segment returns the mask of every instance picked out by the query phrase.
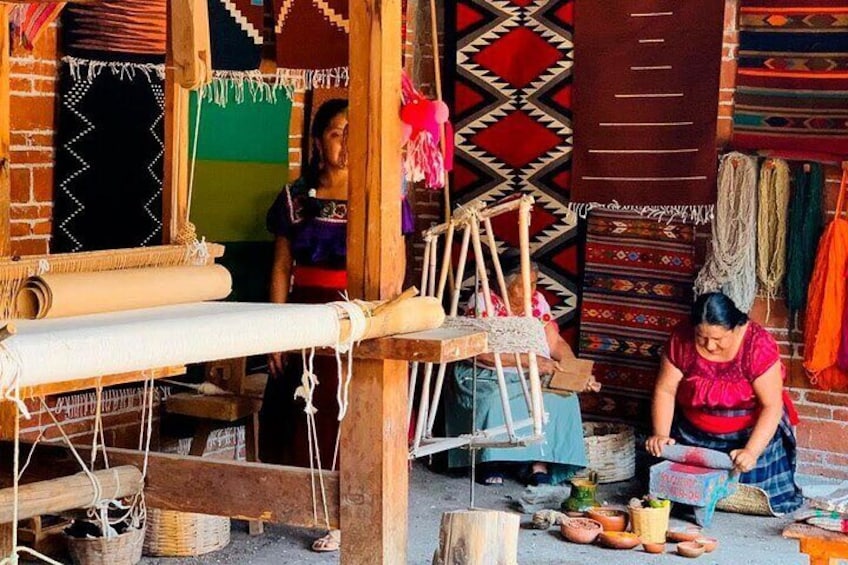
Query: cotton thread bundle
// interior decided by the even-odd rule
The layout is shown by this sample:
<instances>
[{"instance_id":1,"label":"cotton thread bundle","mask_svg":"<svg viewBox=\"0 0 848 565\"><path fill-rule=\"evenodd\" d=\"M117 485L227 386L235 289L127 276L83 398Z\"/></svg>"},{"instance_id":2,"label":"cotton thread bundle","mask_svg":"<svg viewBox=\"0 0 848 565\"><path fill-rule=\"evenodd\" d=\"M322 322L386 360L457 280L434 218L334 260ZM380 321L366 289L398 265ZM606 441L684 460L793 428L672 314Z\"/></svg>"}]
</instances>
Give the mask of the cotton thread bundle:
<instances>
[{"instance_id":1,"label":"cotton thread bundle","mask_svg":"<svg viewBox=\"0 0 848 565\"><path fill-rule=\"evenodd\" d=\"M776 297L784 280L786 271L787 220L790 190L790 171L787 163L780 159L768 159L761 168L758 191L759 201L757 224L757 279L767 300L767 320L770 312L770 301Z\"/></svg>"},{"instance_id":2,"label":"cotton thread bundle","mask_svg":"<svg viewBox=\"0 0 848 565\"><path fill-rule=\"evenodd\" d=\"M822 228L822 196L824 181L821 165L817 163L810 163L794 171L794 185L791 201L789 215L788 267L786 278L787 302L790 312L797 312L803 309L807 300L808 285L812 272L819 238Z\"/></svg>"},{"instance_id":3,"label":"cotton thread bundle","mask_svg":"<svg viewBox=\"0 0 848 565\"><path fill-rule=\"evenodd\" d=\"M745 312L750 310L756 294L756 197L757 178L755 158L736 152L722 156L718 176L718 192L715 218L712 225L712 249L709 258L695 280L695 289L697 294L721 290L731 298L739 309Z\"/></svg>"}]
</instances>

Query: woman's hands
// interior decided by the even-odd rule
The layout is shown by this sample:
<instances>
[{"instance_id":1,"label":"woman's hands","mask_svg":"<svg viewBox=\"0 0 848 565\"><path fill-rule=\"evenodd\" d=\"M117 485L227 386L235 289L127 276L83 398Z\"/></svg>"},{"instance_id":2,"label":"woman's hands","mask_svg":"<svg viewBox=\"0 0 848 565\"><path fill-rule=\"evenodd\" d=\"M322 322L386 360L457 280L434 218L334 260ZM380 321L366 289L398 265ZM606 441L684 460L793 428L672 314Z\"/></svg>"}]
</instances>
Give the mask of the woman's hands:
<instances>
[{"instance_id":1,"label":"woman's hands","mask_svg":"<svg viewBox=\"0 0 848 565\"><path fill-rule=\"evenodd\" d=\"M558 368L557 362L552 359L540 356L537 356L537 361L540 375L551 374Z\"/></svg>"},{"instance_id":2,"label":"woman's hands","mask_svg":"<svg viewBox=\"0 0 848 565\"><path fill-rule=\"evenodd\" d=\"M755 467L758 457L753 452L746 448L736 449L731 451L729 455L734 465L734 469L742 473L750 471Z\"/></svg>"},{"instance_id":3,"label":"woman's hands","mask_svg":"<svg viewBox=\"0 0 848 565\"><path fill-rule=\"evenodd\" d=\"M646 442L646 450L655 457L660 457L664 446L667 445L673 445L676 443L674 439L667 436L659 435L651 435Z\"/></svg>"}]
</instances>

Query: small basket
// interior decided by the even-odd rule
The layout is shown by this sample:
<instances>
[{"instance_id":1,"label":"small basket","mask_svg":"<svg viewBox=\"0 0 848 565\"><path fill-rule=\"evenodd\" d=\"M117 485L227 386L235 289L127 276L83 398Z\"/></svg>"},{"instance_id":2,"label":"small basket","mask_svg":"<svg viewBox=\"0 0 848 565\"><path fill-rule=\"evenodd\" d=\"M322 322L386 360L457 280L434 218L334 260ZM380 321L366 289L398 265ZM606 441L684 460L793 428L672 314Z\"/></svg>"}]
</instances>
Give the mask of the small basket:
<instances>
[{"instance_id":1,"label":"small basket","mask_svg":"<svg viewBox=\"0 0 848 565\"><path fill-rule=\"evenodd\" d=\"M583 423L584 443L588 461L588 468L595 471L598 475L597 483L607 483L628 480L635 476L635 436L633 428L624 424L604 423Z\"/></svg>"},{"instance_id":2,"label":"small basket","mask_svg":"<svg viewBox=\"0 0 848 565\"><path fill-rule=\"evenodd\" d=\"M660 508L629 508L630 514L630 519L632 531L641 539L642 543L655 544L666 544L666 535L668 530L671 506L670 505Z\"/></svg>"},{"instance_id":3,"label":"small basket","mask_svg":"<svg viewBox=\"0 0 848 565\"><path fill-rule=\"evenodd\" d=\"M144 539L144 555L160 557L188 557L201 555L227 547L230 541L230 519L227 517L147 508L147 533Z\"/></svg>"},{"instance_id":4,"label":"small basket","mask_svg":"<svg viewBox=\"0 0 848 565\"><path fill-rule=\"evenodd\" d=\"M129 528L116 537L108 538L103 537L91 538L83 538L66 535L68 550L75 565L135 565L141 560L143 541L145 537L145 528Z\"/></svg>"},{"instance_id":5,"label":"small basket","mask_svg":"<svg viewBox=\"0 0 848 565\"><path fill-rule=\"evenodd\" d=\"M752 485L744 484L738 484L736 491L732 494L718 501L716 508L723 511L750 515L767 516L776 516L777 514L772 510L768 494L761 488Z\"/></svg>"}]
</instances>

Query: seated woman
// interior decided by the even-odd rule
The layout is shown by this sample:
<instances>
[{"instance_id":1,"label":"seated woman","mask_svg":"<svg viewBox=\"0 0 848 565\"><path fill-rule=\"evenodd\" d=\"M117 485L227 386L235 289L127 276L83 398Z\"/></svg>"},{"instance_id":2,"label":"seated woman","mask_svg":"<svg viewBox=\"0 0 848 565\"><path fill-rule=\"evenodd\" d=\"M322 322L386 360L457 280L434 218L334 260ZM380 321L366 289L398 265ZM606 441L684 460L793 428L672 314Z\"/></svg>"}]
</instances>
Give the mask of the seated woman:
<instances>
[{"instance_id":1,"label":"seated woman","mask_svg":"<svg viewBox=\"0 0 848 565\"><path fill-rule=\"evenodd\" d=\"M478 460L482 463L480 480L485 484L498 485L503 484L502 468L508 463L530 463L530 484L559 483L569 478L579 469L587 465L579 404L576 395L564 396L547 392L543 396L544 409L550 415L543 431L546 438L542 442L524 447L478 449ZM456 365L446 398L446 426L448 435L456 436L478 430L496 427L505 424L493 354L477 356L476 410L473 411L474 385L474 366L468 361ZM540 374L551 374L559 361L575 357L570 348L560 335L556 323L552 321L550 306L536 288L538 265L532 264L531 280L533 315L544 322L548 349L538 360ZM503 298L492 292L492 300L496 315L507 316L506 301L514 315L523 315L524 307L519 257L502 259L508 295ZM501 354L513 418L515 422L529 418L529 412L513 354ZM453 449L449 453L449 467L469 466L468 450ZM482 294L476 300L473 296L467 308L467 315L480 317L485 310ZM522 367L527 371L527 354L522 354ZM472 413L476 414L472 431Z\"/></svg>"},{"instance_id":2,"label":"seated woman","mask_svg":"<svg viewBox=\"0 0 848 565\"><path fill-rule=\"evenodd\" d=\"M690 324L682 324L672 334L663 358L653 397L653 435L647 440L646 447L653 456L660 456L663 446L675 443L710 448L729 453L736 470L741 473L740 482L761 488L767 493L773 512L781 514L795 510L803 500L794 479L796 463L796 444L792 426L798 420L788 395L782 390L785 373L776 342L768 332L737 309L732 300L722 293L708 293L699 297L693 307Z\"/></svg>"}]
</instances>

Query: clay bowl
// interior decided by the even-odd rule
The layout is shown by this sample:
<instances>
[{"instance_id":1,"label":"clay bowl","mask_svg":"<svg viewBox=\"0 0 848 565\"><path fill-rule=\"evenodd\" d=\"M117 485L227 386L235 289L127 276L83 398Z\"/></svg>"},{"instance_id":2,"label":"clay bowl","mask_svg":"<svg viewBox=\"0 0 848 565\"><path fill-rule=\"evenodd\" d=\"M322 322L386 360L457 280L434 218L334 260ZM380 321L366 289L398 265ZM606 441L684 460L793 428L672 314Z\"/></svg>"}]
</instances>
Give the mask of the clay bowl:
<instances>
[{"instance_id":1,"label":"clay bowl","mask_svg":"<svg viewBox=\"0 0 848 565\"><path fill-rule=\"evenodd\" d=\"M603 530L602 525L597 521L586 518L566 518L561 523L560 528L562 535L570 542L582 544L588 544L593 542Z\"/></svg>"},{"instance_id":2,"label":"clay bowl","mask_svg":"<svg viewBox=\"0 0 848 565\"><path fill-rule=\"evenodd\" d=\"M705 549L705 553L709 553L715 550L718 544L718 540L716 538L708 537L699 537L694 541L703 545Z\"/></svg>"},{"instance_id":3,"label":"clay bowl","mask_svg":"<svg viewBox=\"0 0 848 565\"><path fill-rule=\"evenodd\" d=\"M595 520L601 524L605 532L622 532L626 529L628 518L628 513L620 509L609 507L594 507L587 510L586 515L589 518Z\"/></svg>"},{"instance_id":4,"label":"clay bowl","mask_svg":"<svg viewBox=\"0 0 848 565\"><path fill-rule=\"evenodd\" d=\"M641 544L640 538L636 534L628 532L604 532L599 535L598 539L600 544L608 548L615 549L632 549Z\"/></svg>"},{"instance_id":5,"label":"clay bowl","mask_svg":"<svg viewBox=\"0 0 848 565\"><path fill-rule=\"evenodd\" d=\"M685 541L677 544L676 549L678 554L685 557L696 558L702 555L705 551L705 546L702 544L695 541Z\"/></svg>"},{"instance_id":6,"label":"clay bowl","mask_svg":"<svg viewBox=\"0 0 848 565\"><path fill-rule=\"evenodd\" d=\"M652 544L651 543L645 544L643 542L643 548L646 553L653 554L659 554L665 552L665 544L660 543L656 543Z\"/></svg>"},{"instance_id":7,"label":"clay bowl","mask_svg":"<svg viewBox=\"0 0 848 565\"><path fill-rule=\"evenodd\" d=\"M694 541L702 536L701 527L690 525L689 526L670 528L667 532L666 536L668 541L673 542L687 542Z\"/></svg>"}]
</instances>

